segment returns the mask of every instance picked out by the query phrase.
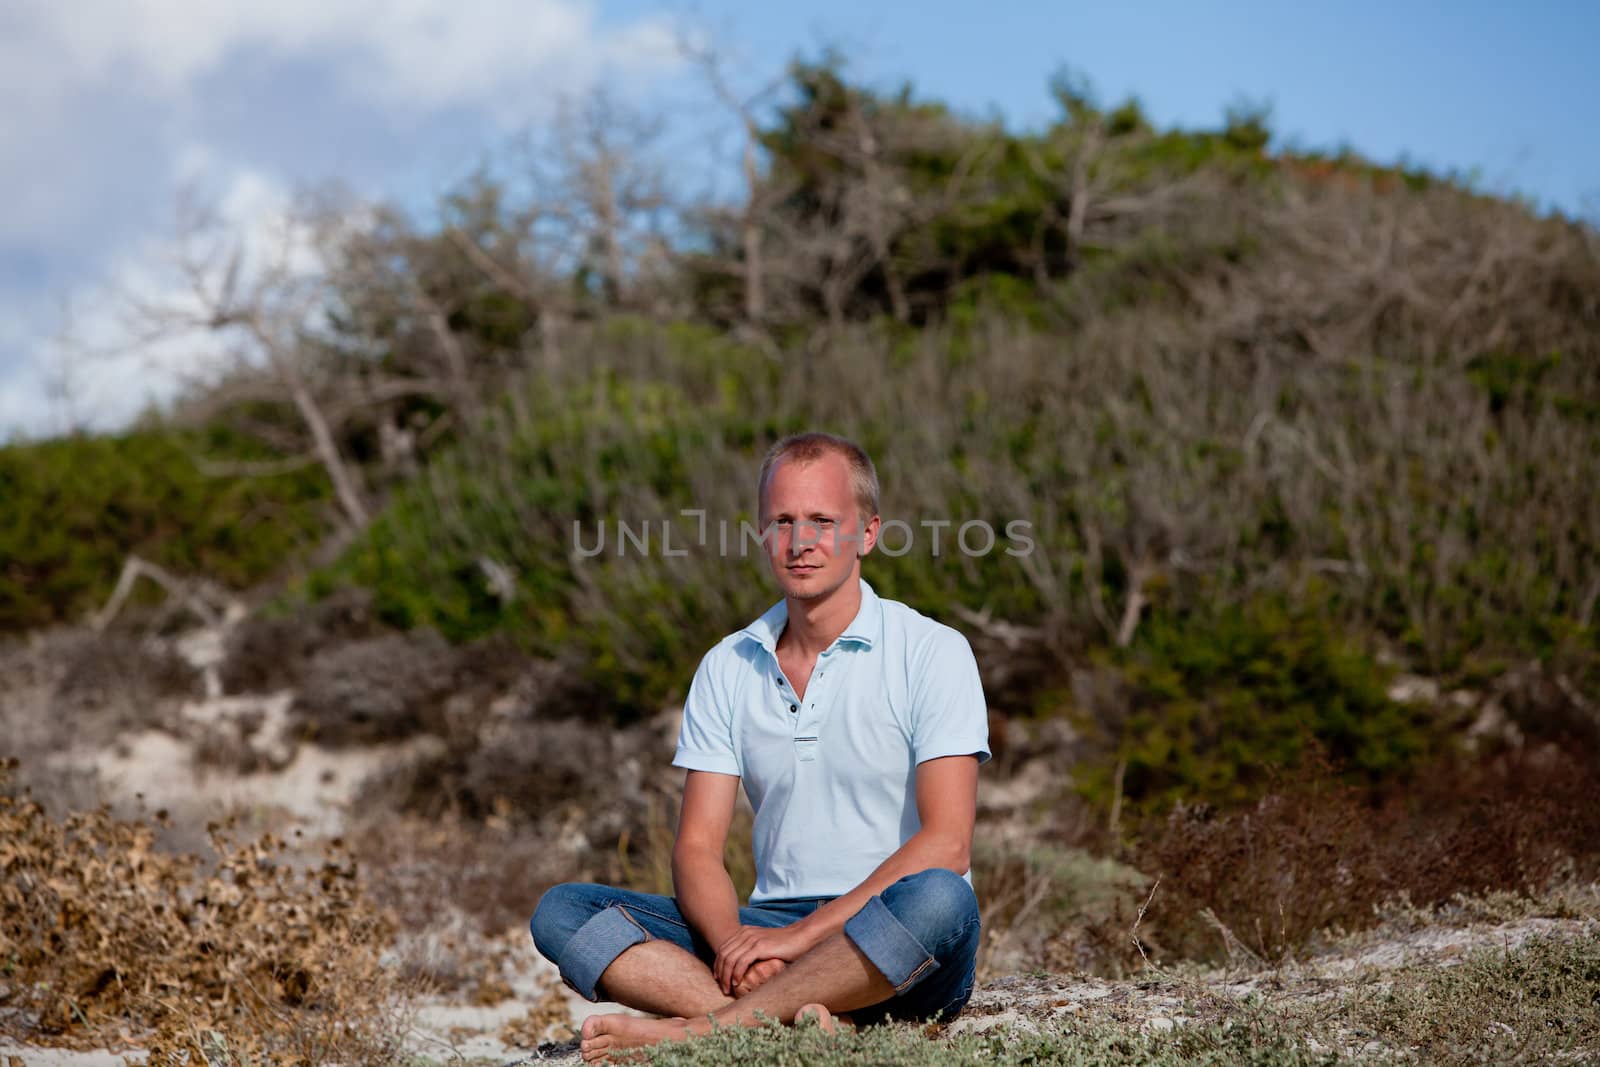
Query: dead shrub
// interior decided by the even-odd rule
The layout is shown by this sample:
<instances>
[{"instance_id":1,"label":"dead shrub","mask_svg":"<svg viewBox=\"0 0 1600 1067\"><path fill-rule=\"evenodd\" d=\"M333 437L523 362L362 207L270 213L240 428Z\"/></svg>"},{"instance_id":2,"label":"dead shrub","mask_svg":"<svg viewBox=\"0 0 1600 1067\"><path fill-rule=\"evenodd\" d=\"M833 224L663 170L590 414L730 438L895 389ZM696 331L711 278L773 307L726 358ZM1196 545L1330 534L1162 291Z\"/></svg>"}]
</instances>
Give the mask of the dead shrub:
<instances>
[{"instance_id":1,"label":"dead shrub","mask_svg":"<svg viewBox=\"0 0 1600 1067\"><path fill-rule=\"evenodd\" d=\"M372 596L368 591L348 588L337 591L318 603L297 609L289 616L252 616L240 621L229 633L225 657L218 671L225 692L261 692L297 686L316 650L379 635L381 628L372 611Z\"/></svg>"},{"instance_id":2,"label":"dead shrub","mask_svg":"<svg viewBox=\"0 0 1600 1067\"><path fill-rule=\"evenodd\" d=\"M149 1051L152 1062L207 1062L220 1052L236 1061L303 1064L392 1062L397 1050L402 989L379 962L393 924L361 896L354 864L336 842L319 862L296 870L282 841L269 834L249 843L232 840L225 827L210 827L212 860L163 853L154 846L162 813L152 822L117 820L104 808L52 820L31 798L0 789L0 956L8 961L6 1006L27 1023L22 1038L83 1047L128 1045ZM0 774L2 788L16 767L8 760Z\"/></svg>"},{"instance_id":3,"label":"dead shrub","mask_svg":"<svg viewBox=\"0 0 1600 1067\"><path fill-rule=\"evenodd\" d=\"M444 732L438 705L454 681L455 652L438 633L425 628L406 635L392 634L358 641L318 653L309 663L295 710L316 741L331 745L360 744L402 739L423 732Z\"/></svg>"},{"instance_id":4,"label":"dead shrub","mask_svg":"<svg viewBox=\"0 0 1600 1067\"><path fill-rule=\"evenodd\" d=\"M1162 821L1150 825L1129 852L1129 861L1148 874L1162 876L1162 898L1147 920L1164 952L1182 958L1252 955L1271 960L1315 944L1319 933L1333 926L1348 930L1374 925L1381 905L1402 896L1420 907L1439 905L1460 894L1495 892L1537 894L1564 877L1592 877L1600 867L1600 771L1592 752L1546 744L1534 749L1508 751L1475 763L1456 759L1435 764L1412 781L1369 792L1340 781L1325 762L1312 765L1249 808L1228 813L1179 805Z\"/></svg>"},{"instance_id":5,"label":"dead shrub","mask_svg":"<svg viewBox=\"0 0 1600 1067\"><path fill-rule=\"evenodd\" d=\"M23 760L14 780L30 787L54 812L95 806L103 797L96 775L85 772L73 757L89 749L111 745L143 730L173 727L179 703L200 695L203 681L162 638L143 638L122 629L100 634L91 631L60 628L0 643L0 755Z\"/></svg>"},{"instance_id":6,"label":"dead shrub","mask_svg":"<svg viewBox=\"0 0 1600 1067\"><path fill-rule=\"evenodd\" d=\"M73 743L101 744L129 731L162 725L173 703L203 694L202 678L163 639L138 636L130 632L59 629L35 636L29 643L15 642L0 657L0 678L6 690L6 715L32 719L61 746Z\"/></svg>"},{"instance_id":7,"label":"dead shrub","mask_svg":"<svg viewBox=\"0 0 1600 1067\"><path fill-rule=\"evenodd\" d=\"M526 822L540 819L564 807L588 807L608 785L607 775L618 760L619 739L608 730L576 719L498 723L479 734L456 732L446 736L447 746L437 757L373 780L365 789L363 803L428 817L451 817L472 820L495 818Z\"/></svg>"},{"instance_id":8,"label":"dead shrub","mask_svg":"<svg viewBox=\"0 0 1600 1067\"><path fill-rule=\"evenodd\" d=\"M505 809L526 814L541 814L562 803L582 802L607 790L620 738L609 731L578 719L516 723L491 733L479 749L467 758L458 792L472 812L483 813Z\"/></svg>"},{"instance_id":9,"label":"dead shrub","mask_svg":"<svg viewBox=\"0 0 1600 1067\"><path fill-rule=\"evenodd\" d=\"M677 817L681 796L650 796L637 814L636 825L625 829L617 840L615 852L610 858L606 881L636 891L671 896L675 891L672 869L672 854L677 832ZM754 888L756 879L752 845L753 813L741 793L724 847L724 864L734 885L737 899L747 901Z\"/></svg>"},{"instance_id":10,"label":"dead shrub","mask_svg":"<svg viewBox=\"0 0 1600 1067\"><path fill-rule=\"evenodd\" d=\"M446 747L435 759L370 782L362 803L433 817L444 815L476 820L499 820L524 825L562 820L594 846L609 848L625 830L638 829L650 797L680 788L682 772L668 767L672 745L659 722L620 729L585 718L535 718L543 703L536 700L509 714L476 714L479 723L457 722L445 737Z\"/></svg>"},{"instance_id":11,"label":"dead shrub","mask_svg":"<svg viewBox=\"0 0 1600 1067\"><path fill-rule=\"evenodd\" d=\"M89 709L128 701L131 692L150 698L196 696L203 691L199 675L165 642L121 632L70 631L61 633L53 645L53 653L59 658L61 673L56 692L59 701L75 708Z\"/></svg>"},{"instance_id":12,"label":"dead shrub","mask_svg":"<svg viewBox=\"0 0 1600 1067\"><path fill-rule=\"evenodd\" d=\"M228 637L224 660L219 668L219 677L225 692L262 692L293 687L298 684L306 662L317 645L318 635L299 619L251 617L238 623Z\"/></svg>"},{"instance_id":13,"label":"dead shrub","mask_svg":"<svg viewBox=\"0 0 1600 1067\"><path fill-rule=\"evenodd\" d=\"M483 936L493 936L529 920L540 895L552 885L585 876L575 859L538 834L454 818L430 819L406 815L373 818L351 840L373 898L394 913L405 929L420 930L439 925L441 902L446 902L470 921Z\"/></svg>"},{"instance_id":14,"label":"dead shrub","mask_svg":"<svg viewBox=\"0 0 1600 1067\"><path fill-rule=\"evenodd\" d=\"M984 846L981 839L974 853L972 875L980 904L982 940L978 960L979 980L1029 969L1120 976L1139 969L1141 959L1128 934L1149 886L1142 873L1104 856L1096 856L1082 849L1041 846L1026 849Z\"/></svg>"}]
</instances>

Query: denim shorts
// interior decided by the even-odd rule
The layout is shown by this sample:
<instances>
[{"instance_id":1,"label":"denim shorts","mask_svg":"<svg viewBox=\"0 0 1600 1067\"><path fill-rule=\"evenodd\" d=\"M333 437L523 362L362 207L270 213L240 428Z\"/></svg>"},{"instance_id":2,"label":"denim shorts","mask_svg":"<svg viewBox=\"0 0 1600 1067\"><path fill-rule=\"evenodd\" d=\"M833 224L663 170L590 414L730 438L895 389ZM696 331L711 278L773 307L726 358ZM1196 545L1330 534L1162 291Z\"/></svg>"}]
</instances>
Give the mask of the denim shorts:
<instances>
[{"instance_id":1,"label":"denim shorts","mask_svg":"<svg viewBox=\"0 0 1600 1067\"><path fill-rule=\"evenodd\" d=\"M849 1013L859 1026L888 1020L923 1021L954 1018L971 996L980 931L977 902L970 883L952 871L935 868L902 878L872 898L844 924L844 933L893 986L896 994L879 1004ZM568 883L553 887L541 899L529 926L539 952L558 966L563 980L587 1000L598 1001L597 986L601 975L625 949L650 939L667 939L711 965L716 952L686 921L672 897L639 893L596 884ZM775 900L739 908L739 921L746 926L782 927L800 920L834 897Z\"/></svg>"}]
</instances>

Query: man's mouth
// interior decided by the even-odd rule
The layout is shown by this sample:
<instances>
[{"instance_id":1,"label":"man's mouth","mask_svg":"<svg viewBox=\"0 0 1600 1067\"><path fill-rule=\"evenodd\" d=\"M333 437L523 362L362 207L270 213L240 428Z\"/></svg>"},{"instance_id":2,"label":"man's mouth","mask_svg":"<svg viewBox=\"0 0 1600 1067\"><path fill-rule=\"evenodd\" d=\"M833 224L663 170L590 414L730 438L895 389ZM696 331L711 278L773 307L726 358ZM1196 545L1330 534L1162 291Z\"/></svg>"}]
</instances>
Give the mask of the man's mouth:
<instances>
[{"instance_id":1,"label":"man's mouth","mask_svg":"<svg viewBox=\"0 0 1600 1067\"><path fill-rule=\"evenodd\" d=\"M821 569L817 566L813 565L793 565L788 568L791 572L798 573L809 573Z\"/></svg>"}]
</instances>

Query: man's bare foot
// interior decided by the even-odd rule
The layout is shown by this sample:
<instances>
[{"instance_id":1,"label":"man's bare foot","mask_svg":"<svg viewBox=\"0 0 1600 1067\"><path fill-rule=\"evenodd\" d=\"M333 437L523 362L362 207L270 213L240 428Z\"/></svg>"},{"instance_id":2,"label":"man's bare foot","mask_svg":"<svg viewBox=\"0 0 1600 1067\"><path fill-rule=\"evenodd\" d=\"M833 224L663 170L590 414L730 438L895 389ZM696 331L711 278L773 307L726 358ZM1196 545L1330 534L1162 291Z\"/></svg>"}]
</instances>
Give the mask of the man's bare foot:
<instances>
[{"instance_id":1,"label":"man's bare foot","mask_svg":"<svg viewBox=\"0 0 1600 1067\"><path fill-rule=\"evenodd\" d=\"M683 1040L691 1035L687 1020L683 1018L650 1019L621 1014L594 1015L583 1021L580 1049L583 1061L592 1063L610 1059L616 1061L641 1058L627 1050L641 1049L668 1040Z\"/></svg>"},{"instance_id":2,"label":"man's bare foot","mask_svg":"<svg viewBox=\"0 0 1600 1067\"><path fill-rule=\"evenodd\" d=\"M801 1007L796 1014L794 1022L798 1025L803 1019L814 1018L821 1030L827 1033L838 1033L842 1029L855 1029L848 1015L834 1015L822 1003L811 1003Z\"/></svg>"}]
</instances>

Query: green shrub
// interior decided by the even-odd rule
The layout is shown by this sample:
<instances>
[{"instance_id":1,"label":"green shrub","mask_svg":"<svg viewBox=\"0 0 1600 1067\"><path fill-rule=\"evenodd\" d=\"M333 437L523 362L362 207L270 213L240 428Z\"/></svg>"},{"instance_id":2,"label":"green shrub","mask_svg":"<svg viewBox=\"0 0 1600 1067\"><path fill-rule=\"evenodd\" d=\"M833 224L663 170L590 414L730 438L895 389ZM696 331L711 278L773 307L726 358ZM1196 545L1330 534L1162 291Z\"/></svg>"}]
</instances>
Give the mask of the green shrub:
<instances>
[{"instance_id":1,"label":"green shrub","mask_svg":"<svg viewBox=\"0 0 1600 1067\"><path fill-rule=\"evenodd\" d=\"M1142 630L1119 664L1128 691L1126 709L1116 709L1100 728L1111 732L1115 758L1086 772L1083 786L1100 799L1108 799L1112 762L1123 765L1122 790L1134 804L1164 808L1174 800L1228 804L1252 798L1280 771L1295 768L1314 750L1350 772L1374 780L1404 773L1433 752L1446 732L1437 712L1394 703L1385 694L1390 674L1338 629L1316 603L1292 604L1263 596L1242 606L1153 618Z\"/></svg>"},{"instance_id":2,"label":"green shrub","mask_svg":"<svg viewBox=\"0 0 1600 1067\"><path fill-rule=\"evenodd\" d=\"M0 447L0 631L13 631L71 621L99 607L111 592L127 556L133 552L183 577L203 577L237 590L257 583L316 542L325 529L324 506L330 492L318 467L265 477L214 477L202 472L195 457L241 461L267 458L231 431L219 428L207 431L143 430L115 436L80 436Z\"/></svg>"}]
</instances>

